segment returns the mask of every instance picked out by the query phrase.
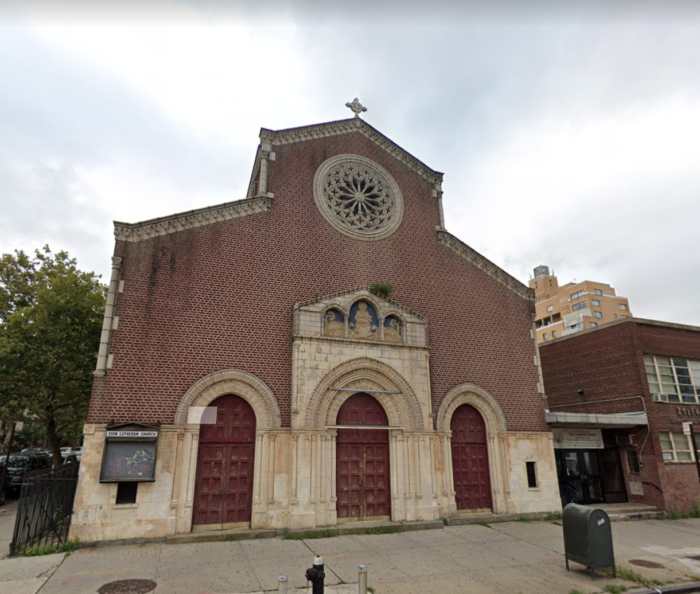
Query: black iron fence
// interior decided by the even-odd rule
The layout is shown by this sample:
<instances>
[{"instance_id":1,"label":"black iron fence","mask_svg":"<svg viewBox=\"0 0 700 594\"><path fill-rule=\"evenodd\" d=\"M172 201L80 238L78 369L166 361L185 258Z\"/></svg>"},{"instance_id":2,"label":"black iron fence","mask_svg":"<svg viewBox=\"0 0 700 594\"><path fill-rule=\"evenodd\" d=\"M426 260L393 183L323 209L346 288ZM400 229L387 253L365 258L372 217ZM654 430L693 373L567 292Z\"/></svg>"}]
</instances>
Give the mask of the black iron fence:
<instances>
[{"instance_id":1,"label":"black iron fence","mask_svg":"<svg viewBox=\"0 0 700 594\"><path fill-rule=\"evenodd\" d=\"M54 547L60 546L67 542L78 476L78 465L70 464L50 471L42 470L27 473L23 479L12 541L10 547L10 555L24 554L28 548L49 546Z\"/></svg>"}]
</instances>

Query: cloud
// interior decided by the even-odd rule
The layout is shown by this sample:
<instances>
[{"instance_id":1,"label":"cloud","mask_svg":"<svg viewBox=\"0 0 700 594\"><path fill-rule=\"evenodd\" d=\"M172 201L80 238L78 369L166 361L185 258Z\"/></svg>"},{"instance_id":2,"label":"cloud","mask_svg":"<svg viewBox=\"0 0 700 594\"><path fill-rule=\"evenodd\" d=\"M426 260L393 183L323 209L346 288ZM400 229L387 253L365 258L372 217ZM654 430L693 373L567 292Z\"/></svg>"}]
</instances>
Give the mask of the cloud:
<instances>
[{"instance_id":1,"label":"cloud","mask_svg":"<svg viewBox=\"0 0 700 594\"><path fill-rule=\"evenodd\" d=\"M55 242L55 248L67 248L86 267L107 271L112 244L111 219L136 221L243 197L247 185L260 127L284 128L349 117L343 105L357 95L369 109L364 118L428 165L445 173L445 206L448 229L525 282L534 265L550 264L564 281L587 278L611 283L630 300L634 314L700 325L693 221L699 219L698 139L700 135L700 30L697 3L498 2L461 4L458 11L448 2L387 4L357 2L322 5L310 0L269 3L180 2L113 3L103 10L72 5L25 2L0 27L0 79L13 81L0 89L0 196L7 207L0 216L0 251Z\"/></svg>"}]
</instances>

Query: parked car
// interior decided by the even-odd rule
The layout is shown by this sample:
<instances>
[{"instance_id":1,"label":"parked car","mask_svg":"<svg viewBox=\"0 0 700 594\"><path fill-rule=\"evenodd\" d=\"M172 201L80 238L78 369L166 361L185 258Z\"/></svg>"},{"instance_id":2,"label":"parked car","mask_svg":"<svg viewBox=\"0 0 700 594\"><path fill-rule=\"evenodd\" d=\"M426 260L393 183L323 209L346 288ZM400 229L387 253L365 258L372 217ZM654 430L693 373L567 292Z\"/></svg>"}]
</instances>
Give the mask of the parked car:
<instances>
[{"instance_id":1,"label":"parked car","mask_svg":"<svg viewBox=\"0 0 700 594\"><path fill-rule=\"evenodd\" d=\"M9 454L9 463L6 456L0 457L0 472L3 471L1 467L7 464L7 494L13 496L18 496L26 472L42 469L51 469L52 465L51 458L47 455L42 453L26 452Z\"/></svg>"},{"instance_id":2,"label":"parked car","mask_svg":"<svg viewBox=\"0 0 700 594\"><path fill-rule=\"evenodd\" d=\"M64 465L69 464L79 464L80 460L78 456L73 452L65 452L67 453L61 452L62 456L63 462Z\"/></svg>"}]
</instances>

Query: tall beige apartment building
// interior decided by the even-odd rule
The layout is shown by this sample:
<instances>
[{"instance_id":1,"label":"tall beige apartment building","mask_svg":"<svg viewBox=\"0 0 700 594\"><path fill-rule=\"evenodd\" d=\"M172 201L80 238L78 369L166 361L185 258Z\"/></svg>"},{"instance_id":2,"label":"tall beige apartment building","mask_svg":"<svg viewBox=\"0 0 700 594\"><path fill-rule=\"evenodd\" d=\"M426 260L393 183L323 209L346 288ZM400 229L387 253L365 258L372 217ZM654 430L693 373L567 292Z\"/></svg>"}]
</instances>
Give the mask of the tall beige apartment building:
<instances>
[{"instance_id":1,"label":"tall beige apartment building","mask_svg":"<svg viewBox=\"0 0 700 594\"><path fill-rule=\"evenodd\" d=\"M549 266L539 266L534 269L535 277L529 281L529 287L535 290L537 339L540 343L604 324L622 318L632 316L627 297L616 296L614 288L607 284L593 281L583 281L579 283L568 283L560 287L556 276L550 274Z\"/></svg>"}]
</instances>

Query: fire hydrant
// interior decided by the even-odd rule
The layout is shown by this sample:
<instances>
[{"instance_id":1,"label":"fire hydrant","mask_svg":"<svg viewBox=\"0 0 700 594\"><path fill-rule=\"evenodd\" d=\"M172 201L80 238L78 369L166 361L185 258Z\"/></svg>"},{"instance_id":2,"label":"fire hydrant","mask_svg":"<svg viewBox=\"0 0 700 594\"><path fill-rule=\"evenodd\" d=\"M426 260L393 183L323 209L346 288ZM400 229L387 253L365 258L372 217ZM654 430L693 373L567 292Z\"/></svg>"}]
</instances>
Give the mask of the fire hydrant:
<instances>
[{"instance_id":1,"label":"fire hydrant","mask_svg":"<svg viewBox=\"0 0 700 594\"><path fill-rule=\"evenodd\" d=\"M313 567L306 570L305 576L308 581L312 582L312 594L324 594L324 581L325 577L324 566L324 561L322 557L314 557Z\"/></svg>"}]
</instances>

